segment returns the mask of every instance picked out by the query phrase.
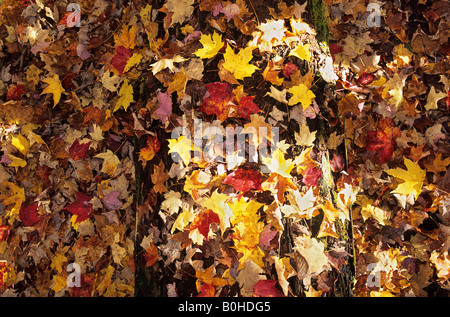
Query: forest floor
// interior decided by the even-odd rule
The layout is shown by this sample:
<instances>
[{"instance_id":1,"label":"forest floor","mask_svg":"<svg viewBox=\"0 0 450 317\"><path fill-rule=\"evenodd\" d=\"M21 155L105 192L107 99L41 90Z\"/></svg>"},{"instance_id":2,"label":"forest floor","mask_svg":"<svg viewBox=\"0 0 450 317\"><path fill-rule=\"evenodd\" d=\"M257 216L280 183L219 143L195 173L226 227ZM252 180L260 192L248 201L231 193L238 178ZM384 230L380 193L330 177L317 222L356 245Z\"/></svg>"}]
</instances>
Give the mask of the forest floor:
<instances>
[{"instance_id":1,"label":"forest floor","mask_svg":"<svg viewBox=\"0 0 450 317\"><path fill-rule=\"evenodd\" d=\"M98 0L62 1L4 0L0 2L0 293L4 296L218 296L448 296L450 292L450 187L449 106L450 2L444 0L378 1L324 0L328 31L313 19L318 9L296 1L222 0L112 1Z\"/></svg>"}]
</instances>

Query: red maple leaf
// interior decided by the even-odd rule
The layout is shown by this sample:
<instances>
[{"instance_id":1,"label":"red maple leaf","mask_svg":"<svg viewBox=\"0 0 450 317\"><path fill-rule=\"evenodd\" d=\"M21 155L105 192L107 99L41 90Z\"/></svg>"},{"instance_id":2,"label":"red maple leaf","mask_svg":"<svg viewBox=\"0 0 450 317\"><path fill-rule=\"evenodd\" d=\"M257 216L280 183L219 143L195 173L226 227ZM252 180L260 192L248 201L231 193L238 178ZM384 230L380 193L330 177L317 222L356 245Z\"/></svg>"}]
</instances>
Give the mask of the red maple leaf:
<instances>
[{"instance_id":1,"label":"red maple leaf","mask_svg":"<svg viewBox=\"0 0 450 317\"><path fill-rule=\"evenodd\" d=\"M190 227L190 231L194 231L197 227L199 231L205 238L207 240L209 229L211 223L220 223L220 219L218 215L214 212L212 210L208 209L196 215L196 216L192 222Z\"/></svg>"},{"instance_id":2,"label":"red maple leaf","mask_svg":"<svg viewBox=\"0 0 450 317\"><path fill-rule=\"evenodd\" d=\"M248 191L253 189L260 190L262 181L260 173L254 170L248 170L239 168L226 177L223 182L225 184L231 184L236 190L244 193Z\"/></svg>"},{"instance_id":3,"label":"red maple leaf","mask_svg":"<svg viewBox=\"0 0 450 317\"><path fill-rule=\"evenodd\" d=\"M253 296L258 297L284 297L284 295L279 289L275 287L277 280L260 280L254 284L254 292Z\"/></svg>"},{"instance_id":4,"label":"red maple leaf","mask_svg":"<svg viewBox=\"0 0 450 317\"><path fill-rule=\"evenodd\" d=\"M19 217L22 222L27 226L31 226L38 222L40 218L37 214L38 207L38 203L36 203L32 205L28 205L28 206L23 203L21 206L19 213Z\"/></svg>"},{"instance_id":5,"label":"red maple leaf","mask_svg":"<svg viewBox=\"0 0 450 317\"><path fill-rule=\"evenodd\" d=\"M24 86L20 84L16 85L13 85L8 88L6 99L9 100L16 100L16 101L21 99L21 97L25 92Z\"/></svg>"},{"instance_id":6,"label":"red maple leaf","mask_svg":"<svg viewBox=\"0 0 450 317\"><path fill-rule=\"evenodd\" d=\"M318 182L319 180L322 176L322 171L319 169L315 167L309 166L305 171L303 175L303 180L302 178L303 183L309 186L318 186Z\"/></svg>"},{"instance_id":7,"label":"red maple leaf","mask_svg":"<svg viewBox=\"0 0 450 317\"><path fill-rule=\"evenodd\" d=\"M298 69L296 65L292 63L289 62L284 65L283 64L282 71L283 75L287 78L288 78Z\"/></svg>"},{"instance_id":8,"label":"red maple leaf","mask_svg":"<svg viewBox=\"0 0 450 317\"><path fill-rule=\"evenodd\" d=\"M217 83L210 83L205 85L208 95L203 101L199 108L199 110L209 115L215 114L220 121L224 121L228 116L229 111L229 107L233 104L234 98L231 85L225 82L226 83L215 82Z\"/></svg>"},{"instance_id":9,"label":"red maple leaf","mask_svg":"<svg viewBox=\"0 0 450 317\"><path fill-rule=\"evenodd\" d=\"M64 209L75 215L77 215L76 223L83 221L89 218L90 217L93 210L93 206L88 202L93 198L83 193L78 192L74 192L77 198L77 200L70 204L65 207Z\"/></svg>"},{"instance_id":10,"label":"red maple leaf","mask_svg":"<svg viewBox=\"0 0 450 317\"><path fill-rule=\"evenodd\" d=\"M375 77L372 73L364 72L364 73L360 75L356 81L357 85L365 86L370 84L371 83L372 83L375 78Z\"/></svg>"},{"instance_id":11,"label":"red maple leaf","mask_svg":"<svg viewBox=\"0 0 450 317\"><path fill-rule=\"evenodd\" d=\"M245 96L240 99L238 108L237 109L237 115L246 119L250 119L250 115L259 112L260 110L257 105L253 102L254 96Z\"/></svg>"},{"instance_id":12,"label":"red maple leaf","mask_svg":"<svg viewBox=\"0 0 450 317\"><path fill-rule=\"evenodd\" d=\"M86 274L81 274L80 277L80 283L79 287L77 286L69 287L70 295L73 297L91 297L92 290L96 279L96 275Z\"/></svg>"},{"instance_id":13,"label":"red maple leaf","mask_svg":"<svg viewBox=\"0 0 450 317\"><path fill-rule=\"evenodd\" d=\"M389 137L384 131L380 130L368 132L367 139L367 144L366 148L368 151L372 151L376 152L380 164L387 162L391 157L394 151L394 146L392 141Z\"/></svg>"},{"instance_id":14,"label":"red maple leaf","mask_svg":"<svg viewBox=\"0 0 450 317\"><path fill-rule=\"evenodd\" d=\"M118 70L120 74L122 74L124 70L128 60L132 55L132 51L129 49L122 46L117 46L115 47L116 53L111 60L111 65L112 65Z\"/></svg>"},{"instance_id":15,"label":"red maple leaf","mask_svg":"<svg viewBox=\"0 0 450 317\"><path fill-rule=\"evenodd\" d=\"M75 161L87 157L87 152L91 143L91 142L80 144L77 138L75 140L69 149L69 154Z\"/></svg>"},{"instance_id":16,"label":"red maple leaf","mask_svg":"<svg viewBox=\"0 0 450 317\"><path fill-rule=\"evenodd\" d=\"M10 230L10 226L6 225L2 226L0 226L0 242L5 241L7 241L9 234Z\"/></svg>"},{"instance_id":17,"label":"red maple leaf","mask_svg":"<svg viewBox=\"0 0 450 317\"><path fill-rule=\"evenodd\" d=\"M215 288L213 284L201 283L201 285L199 288L199 295L196 297L213 297L215 293Z\"/></svg>"}]
</instances>

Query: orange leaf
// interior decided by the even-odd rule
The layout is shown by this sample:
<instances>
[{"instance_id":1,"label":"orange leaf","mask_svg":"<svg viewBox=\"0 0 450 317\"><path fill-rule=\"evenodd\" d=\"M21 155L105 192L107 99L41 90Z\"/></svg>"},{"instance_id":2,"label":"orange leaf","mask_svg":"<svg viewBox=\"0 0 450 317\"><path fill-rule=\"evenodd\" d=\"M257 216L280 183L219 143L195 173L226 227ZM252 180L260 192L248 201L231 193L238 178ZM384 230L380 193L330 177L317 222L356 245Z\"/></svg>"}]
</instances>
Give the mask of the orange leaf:
<instances>
[{"instance_id":1,"label":"orange leaf","mask_svg":"<svg viewBox=\"0 0 450 317\"><path fill-rule=\"evenodd\" d=\"M196 229L200 230L199 231L204 237L207 241L208 234L210 229L210 224L213 223L219 223L220 225L220 220L218 215L214 212L209 209L207 210L196 215L196 216L191 224L190 228L190 232Z\"/></svg>"},{"instance_id":2,"label":"orange leaf","mask_svg":"<svg viewBox=\"0 0 450 317\"><path fill-rule=\"evenodd\" d=\"M143 255L146 261L145 268L150 267L154 265L157 261L159 257L157 247L152 243L151 243L149 248L146 249L144 254Z\"/></svg>"}]
</instances>

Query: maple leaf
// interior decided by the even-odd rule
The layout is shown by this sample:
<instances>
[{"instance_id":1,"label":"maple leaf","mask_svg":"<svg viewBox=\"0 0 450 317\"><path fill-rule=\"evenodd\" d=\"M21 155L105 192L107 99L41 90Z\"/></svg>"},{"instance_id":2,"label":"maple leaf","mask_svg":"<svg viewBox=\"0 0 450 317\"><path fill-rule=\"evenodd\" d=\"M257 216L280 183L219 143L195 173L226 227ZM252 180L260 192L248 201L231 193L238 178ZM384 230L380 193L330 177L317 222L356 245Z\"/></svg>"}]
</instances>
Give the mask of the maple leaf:
<instances>
[{"instance_id":1,"label":"maple leaf","mask_svg":"<svg viewBox=\"0 0 450 317\"><path fill-rule=\"evenodd\" d=\"M80 192L75 192L76 200L72 203L63 208L64 209L77 216L75 223L78 223L87 219L91 216L91 214L93 211L93 207L91 203L88 202L93 198L88 195Z\"/></svg>"},{"instance_id":2,"label":"maple leaf","mask_svg":"<svg viewBox=\"0 0 450 317\"><path fill-rule=\"evenodd\" d=\"M421 192L422 187L425 180L426 175L426 171L421 169L419 165L408 159L404 156L404 163L407 169L406 170L399 168L391 169L384 171L388 174L404 181L403 183L399 184L395 190L391 193L396 193L407 196L411 194L417 199Z\"/></svg>"},{"instance_id":3,"label":"maple leaf","mask_svg":"<svg viewBox=\"0 0 450 317\"><path fill-rule=\"evenodd\" d=\"M147 268L152 266L158 261L159 257L158 250L155 244L154 243L150 243L150 245L145 251L143 255L146 262L145 267Z\"/></svg>"},{"instance_id":4,"label":"maple leaf","mask_svg":"<svg viewBox=\"0 0 450 317\"><path fill-rule=\"evenodd\" d=\"M265 94L267 95L282 103L286 103L287 104L288 102L286 98L286 93L287 93L286 89L284 89L280 91L273 86L271 86L270 89L270 91Z\"/></svg>"},{"instance_id":5,"label":"maple leaf","mask_svg":"<svg viewBox=\"0 0 450 317\"><path fill-rule=\"evenodd\" d=\"M126 112L131 103L132 102L134 101L133 96L133 86L129 84L128 79L126 78L123 83L119 91L119 98L115 104L113 112L116 112L121 107L123 107Z\"/></svg>"},{"instance_id":6,"label":"maple leaf","mask_svg":"<svg viewBox=\"0 0 450 317\"><path fill-rule=\"evenodd\" d=\"M400 75L396 73L385 83L383 92L382 94L383 98L386 98L389 105L393 105L397 110L403 101L403 88L406 80L406 76Z\"/></svg>"},{"instance_id":7,"label":"maple leaf","mask_svg":"<svg viewBox=\"0 0 450 317\"><path fill-rule=\"evenodd\" d=\"M299 133L295 132L294 134L297 146L298 145L310 147L314 145L314 142L316 138L316 135L317 131L315 131L311 132L306 122L304 120L300 126Z\"/></svg>"},{"instance_id":8,"label":"maple leaf","mask_svg":"<svg viewBox=\"0 0 450 317\"><path fill-rule=\"evenodd\" d=\"M197 289L200 293L200 297L213 297L215 293L215 289L214 286L223 286L228 284L227 280L222 278L216 277L215 278L216 274L215 270L214 265L212 265L203 271L200 270L196 271L196 279L197 277L196 284Z\"/></svg>"},{"instance_id":9,"label":"maple leaf","mask_svg":"<svg viewBox=\"0 0 450 317\"><path fill-rule=\"evenodd\" d=\"M211 223L215 223L220 224L220 220L218 215L213 211L209 209L206 210L196 215L190 226L190 231L197 229L199 230L200 234L202 234L205 240L208 240L208 234L210 229L210 225Z\"/></svg>"},{"instance_id":10,"label":"maple leaf","mask_svg":"<svg viewBox=\"0 0 450 317\"><path fill-rule=\"evenodd\" d=\"M309 62L311 59L310 53L309 50L309 44L300 45L302 44L296 46L296 48L290 52L288 56L294 56L307 61Z\"/></svg>"},{"instance_id":11,"label":"maple leaf","mask_svg":"<svg viewBox=\"0 0 450 317\"><path fill-rule=\"evenodd\" d=\"M82 144L80 144L78 138L77 138L69 148L69 154L72 158L75 161L84 158L88 157L87 152L90 146L91 142L87 142Z\"/></svg>"},{"instance_id":12,"label":"maple leaf","mask_svg":"<svg viewBox=\"0 0 450 317\"><path fill-rule=\"evenodd\" d=\"M437 106L438 101L444 98L445 97L447 97L447 93L441 92L436 92L434 86L432 86L427 97L427 102L425 106L425 109L428 110L438 109L438 104Z\"/></svg>"},{"instance_id":13,"label":"maple leaf","mask_svg":"<svg viewBox=\"0 0 450 317\"><path fill-rule=\"evenodd\" d=\"M103 201L103 205L109 210L119 210L123 205L123 203L118 198L121 193L122 192L116 191L112 191L110 192L104 196Z\"/></svg>"},{"instance_id":14,"label":"maple leaf","mask_svg":"<svg viewBox=\"0 0 450 317\"><path fill-rule=\"evenodd\" d=\"M302 179L303 183L304 183L309 186L316 186L320 185L318 183L319 180L322 176L322 170L318 168L310 166L309 165L303 173L303 177Z\"/></svg>"},{"instance_id":15,"label":"maple leaf","mask_svg":"<svg viewBox=\"0 0 450 317\"><path fill-rule=\"evenodd\" d=\"M250 169L250 170L239 168L232 173L227 176L223 181L224 184L231 184L236 190L244 193L248 191L253 189L260 190L262 181L261 178L261 174L258 172Z\"/></svg>"},{"instance_id":16,"label":"maple leaf","mask_svg":"<svg viewBox=\"0 0 450 317\"><path fill-rule=\"evenodd\" d=\"M228 44L224 56L224 60L223 67L232 73L236 79L241 80L252 75L258 67L255 66L249 63L252 58L253 58L252 53L252 47L247 47L240 50L238 54L234 54L233 50Z\"/></svg>"},{"instance_id":17,"label":"maple leaf","mask_svg":"<svg viewBox=\"0 0 450 317\"><path fill-rule=\"evenodd\" d=\"M286 160L285 161L283 152L278 149L276 149L276 150L272 152L271 157L263 157L262 160L264 164L268 167L271 172L276 173L286 178L290 178L290 173L295 166L294 162L290 159Z\"/></svg>"},{"instance_id":18,"label":"maple leaf","mask_svg":"<svg viewBox=\"0 0 450 317\"><path fill-rule=\"evenodd\" d=\"M294 243L294 250L299 252L306 261L308 265L307 271L305 275L304 279L308 279L312 276L320 273L325 270L330 270L331 268L328 263L328 259L324 253L324 243L317 239L307 236L300 236L295 238Z\"/></svg>"},{"instance_id":19,"label":"maple leaf","mask_svg":"<svg viewBox=\"0 0 450 317\"><path fill-rule=\"evenodd\" d=\"M212 58L216 56L223 46L225 42L222 42L222 36L215 32L210 36L210 35L201 34L200 42L203 46L203 48L197 50L194 54L199 57L203 59Z\"/></svg>"},{"instance_id":20,"label":"maple leaf","mask_svg":"<svg viewBox=\"0 0 450 317\"><path fill-rule=\"evenodd\" d=\"M166 68L169 68L170 71L173 72L175 71L175 67L174 63L179 63L185 61L186 61L186 59L179 55L175 55L172 59L169 59L163 58L156 62L150 65L151 67L152 65L152 71L153 75L157 74L157 73Z\"/></svg>"},{"instance_id":21,"label":"maple leaf","mask_svg":"<svg viewBox=\"0 0 450 317\"><path fill-rule=\"evenodd\" d=\"M273 60L270 60L267 64L267 65L265 69L262 74L265 80L270 82L274 85L275 85L279 86L283 84L284 79L278 76L281 70L280 70L279 66L275 64Z\"/></svg>"},{"instance_id":22,"label":"maple leaf","mask_svg":"<svg viewBox=\"0 0 450 317\"><path fill-rule=\"evenodd\" d=\"M377 131L372 131L368 132L367 137L367 145L366 149L369 151L373 151L377 153L377 155L380 164L383 164L388 161L391 157L394 151L394 145L392 141L384 131L380 130L375 130Z\"/></svg>"},{"instance_id":23,"label":"maple leaf","mask_svg":"<svg viewBox=\"0 0 450 317\"><path fill-rule=\"evenodd\" d=\"M289 62L285 64L284 64L282 68L282 72L285 77L288 78L299 69L297 67L295 64Z\"/></svg>"},{"instance_id":24,"label":"maple leaf","mask_svg":"<svg viewBox=\"0 0 450 317\"><path fill-rule=\"evenodd\" d=\"M173 13L171 20L170 26L171 26L177 23L183 23L187 17L188 18L193 12L194 8L192 5L194 4L194 0L167 0L164 6L169 12Z\"/></svg>"},{"instance_id":25,"label":"maple leaf","mask_svg":"<svg viewBox=\"0 0 450 317\"><path fill-rule=\"evenodd\" d=\"M65 90L62 86L58 75L54 73L52 77L48 77L42 80L43 82L48 84L48 86L44 88L44 89L41 94L49 94L49 93L53 94L53 107L57 105L59 103L61 96L62 92L66 91Z\"/></svg>"},{"instance_id":26,"label":"maple leaf","mask_svg":"<svg viewBox=\"0 0 450 317\"><path fill-rule=\"evenodd\" d=\"M30 147L30 144L26 138L19 133L11 138L11 144L15 147L24 155L26 155L27 154Z\"/></svg>"},{"instance_id":27,"label":"maple leaf","mask_svg":"<svg viewBox=\"0 0 450 317\"><path fill-rule=\"evenodd\" d=\"M104 160L103 165L101 171L111 176L114 175L115 172L117 168L117 165L120 164L120 160L118 158L112 151L108 149L106 152L95 155L96 158L99 158Z\"/></svg>"},{"instance_id":28,"label":"maple leaf","mask_svg":"<svg viewBox=\"0 0 450 317\"><path fill-rule=\"evenodd\" d=\"M11 85L8 89L6 97L7 100L20 100L23 94L27 93L26 92L23 85L19 84L17 85Z\"/></svg>"},{"instance_id":29,"label":"maple leaf","mask_svg":"<svg viewBox=\"0 0 450 317\"><path fill-rule=\"evenodd\" d=\"M114 34L114 41L116 45L117 46L121 46L127 49L132 49L135 47L136 33L137 32L136 25L133 24L130 28L128 25L123 25L122 29L120 34Z\"/></svg>"},{"instance_id":30,"label":"maple leaf","mask_svg":"<svg viewBox=\"0 0 450 317\"><path fill-rule=\"evenodd\" d=\"M274 43L282 41L285 31L284 23L284 19L281 19L277 20L269 20L265 23L261 23L261 25L257 27L263 32L263 36L261 38L262 40L270 43Z\"/></svg>"},{"instance_id":31,"label":"maple leaf","mask_svg":"<svg viewBox=\"0 0 450 317\"><path fill-rule=\"evenodd\" d=\"M140 152L139 153L139 160L143 162L144 168L145 166L147 161L150 161L160 149L161 144L158 139L156 133L152 138L148 139L147 142L146 147L142 148Z\"/></svg>"},{"instance_id":32,"label":"maple leaf","mask_svg":"<svg viewBox=\"0 0 450 317\"><path fill-rule=\"evenodd\" d=\"M211 83L204 85L208 93L207 97L203 101L199 108L199 110L209 115L216 114L218 120L223 121L228 117L230 107L233 103L234 97L231 85L227 83L221 83L217 82L215 83Z\"/></svg>"},{"instance_id":33,"label":"maple leaf","mask_svg":"<svg viewBox=\"0 0 450 317\"><path fill-rule=\"evenodd\" d=\"M297 188L293 182L288 178L284 177L277 173L271 173L268 179L263 182L261 186L263 190L268 190L272 192L279 203L284 203L285 199L284 195L287 190L290 189L297 189Z\"/></svg>"},{"instance_id":34,"label":"maple leaf","mask_svg":"<svg viewBox=\"0 0 450 317\"><path fill-rule=\"evenodd\" d=\"M132 55L132 51L129 49L122 46L116 46L115 49L116 54L115 54L111 60L111 65L115 67L119 72L119 74L123 74L123 73L128 62L128 61Z\"/></svg>"},{"instance_id":35,"label":"maple leaf","mask_svg":"<svg viewBox=\"0 0 450 317\"><path fill-rule=\"evenodd\" d=\"M172 99L169 93L165 93L159 92L158 91L157 98L159 105L159 107L155 112L159 120L164 124L166 123L167 118L172 112Z\"/></svg>"},{"instance_id":36,"label":"maple leaf","mask_svg":"<svg viewBox=\"0 0 450 317\"><path fill-rule=\"evenodd\" d=\"M254 98L254 96L245 96L240 99L238 109L237 107L237 112L238 116L240 116L246 119L250 119L250 115L256 113L260 111L259 107L253 102Z\"/></svg>"},{"instance_id":37,"label":"maple leaf","mask_svg":"<svg viewBox=\"0 0 450 317\"><path fill-rule=\"evenodd\" d=\"M165 200L161 203L161 209L168 211L171 215L179 211L179 209L182 205L181 197L181 193L173 191L170 191L164 194L164 196Z\"/></svg>"},{"instance_id":38,"label":"maple leaf","mask_svg":"<svg viewBox=\"0 0 450 317\"><path fill-rule=\"evenodd\" d=\"M38 203L34 203L36 204L30 205L22 204L19 213L20 220L27 226L31 226L38 222L40 218L37 213L38 207Z\"/></svg>"},{"instance_id":39,"label":"maple leaf","mask_svg":"<svg viewBox=\"0 0 450 317\"><path fill-rule=\"evenodd\" d=\"M7 225L3 225L5 226L0 226L0 242L5 241L8 239L11 227Z\"/></svg>"},{"instance_id":40,"label":"maple leaf","mask_svg":"<svg viewBox=\"0 0 450 317\"><path fill-rule=\"evenodd\" d=\"M253 296L258 297L284 297L284 295L279 289L275 287L275 284L279 281L275 280L259 280L259 281L255 283L253 288L254 292Z\"/></svg>"},{"instance_id":41,"label":"maple leaf","mask_svg":"<svg viewBox=\"0 0 450 317\"><path fill-rule=\"evenodd\" d=\"M165 186L165 182L169 179L169 177L165 169L164 162L163 163L162 159L158 165L154 164L154 171L152 175L151 173L151 178L153 185L153 190L157 193L162 193L168 190Z\"/></svg>"},{"instance_id":42,"label":"maple leaf","mask_svg":"<svg viewBox=\"0 0 450 317\"><path fill-rule=\"evenodd\" d=\"M299 85L289 88L287 91L293 95L289 100L288 105L295 105L299 103L301 103L303 110L305 110L311 105L312 99L316 97L315 96L313 92L305 85L300 83Z\"/></svg>"},{"instance_id":43,"label":"maple leaf","mask_svg":"<svg viewBox=\"0 0 450 317\"><path fill-rule=\"evenodd\" d=\"M180 155L181 159L185 166L188 166L190 162L191 158L191 150L194 150L194 146L191 140L191 139L186 136L182 135L180 135L178 139L170 139L168 140L169 144L169 154L172 153L177 153ZM179 160L175 158L172 155L172 159L176 162L180 161Z\"/></svg>"},{"instance_id":44,"label":"maple leaf","mask_svg":"<svg viewBox=\"0 0 450 317\"><path fill-rule=\"evenodd\" d=\"M139 64L143 57L141 54L135 53L127 60L127 61L125 66L123 70L123 72L126 72L134 66L138 64Z\"/></svg>"},{"instance_id":45,"label":"maple leaf","mask_svg":"<svg viewBox=\"0 0 450 317\"><path fill-rule=\"evenodd\" d=\"M230 228L230 219L234 214L235 208L231 208L227 202L231 198L227 195L218 193L218 190L216 189L209 198L205 199L200 203L202 207L212 210L219 215L220 219L220 224L222 235L229 226Z\"/></svg>"},{"instance_id":46,"label":"maple leaf","mask_svg":"<svg viewBox=\"0 0 450 317\"><path fill-rule=\"evenodd\" d=\"M287 195L290 205L286 205L281 208L282 213L287 217L291 217L297 220L303 218L310 219L315 216L319 214L318 206L316 203L318 197L314 195L312 187L310 187L307 192L302 195L298 190L289 190Z\"/></svg>"}]
</instances>

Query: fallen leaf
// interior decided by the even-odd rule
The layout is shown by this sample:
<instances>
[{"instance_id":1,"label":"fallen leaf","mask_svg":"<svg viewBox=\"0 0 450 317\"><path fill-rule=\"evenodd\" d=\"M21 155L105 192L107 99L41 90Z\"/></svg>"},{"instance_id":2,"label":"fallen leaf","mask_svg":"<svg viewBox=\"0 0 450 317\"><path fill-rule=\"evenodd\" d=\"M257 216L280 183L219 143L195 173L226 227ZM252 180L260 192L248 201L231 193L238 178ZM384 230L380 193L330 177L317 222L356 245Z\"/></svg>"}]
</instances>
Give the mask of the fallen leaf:
<instances>
[{"instance_id":1,"label":"fallen leaf","mask_svg":"<svg viewBox=\"0 0 450 317\"><path fill-rule=\"evenodd\" d=\"M425 180L426 171L421 169L419 165L408 159L404 156L404 163L407 169L406 170L398 168L386 170L385 172L388 174L404 181L403 183L399 184L395 190L391 193L396 193L407 196L412 193L416 200L421 192L422 187Z\"/></svg>"},{"instance_id":2,"label":"fallen leaf","mask_svg":"<svg viewBox=\"0 0 450 317\"><path fill-rule=\"evenodd\" d=\"M222 42L222 36L219 34L215 32L210 36L210 35L201 34L200 42L203 46L203 48L197 50L194 54L199 57L203 59L206 59L215 57L224 45L224 42Z\"/></svg>"},{"instance_id":3,"label":"fallen leaf","mask_svg":"<svg viewBox=\"0 0 450 317\"><path fill-rule=\"evenodd\" d=\"M30 205L22 204L19 213L20 220L27 226L31 226L38 222L41 218L39 217L37 213L38 209L38 203L34 203L36 204Z\"/></svg>"},{"instance_id":4,"label":"fallen leaf","mask_svg":"<svg viewBox=\"0 0 450 317\"><path fill-rule=\"evenodd\" d=\"M42 80L43 82L48 84L48 86L44 88L44 89L41 94L49 94L49 93L53 94L53 107L57 105L59 103L61 96L62 92L66 91L65 90L62 86L58 75L54 73L52 77L48 77Z\"/></svg>"},{"instance_id":5,"label":"fallen leaf","mask_svg":"<svg viewBox=\"0 0 450 317\"><path fill-rule=\"evenodd\" d=\"M83 221L89 218L93 212L93 208L91 203L88 202L93 198L86 194L79 192L75 192L76 200L72 203L64 207L64 209L77 216L76 219L75 223L78 223Z\"/></svg>"},{"instance_id":6,"label":"fallen leaf","mask_svg":"<svg viewBox=\"0 0 450 317\"><path fill-rule=\"evenodd\" d=\"M253 288L254 292L253 296L258 297L284 297L284 295L279 289L274 286L278 282L275 280L259 280L259 281L255 283Z\"/></svg>"},{"instance_id":7,"label":"fallen leaf","mask_svg":"<svg viewBox=\"0 0 450 317\"><path fill-rule=\"evenodd\" d=\"M293 95L289 100L288 105L292 106L293 105L297 105L295 104L301 103L303 110L305 110L311 105L312 101L315 97L314 93L305 85L304 84L300 84L298 85L293 87L289 89L287 91Z\"/></svg>"},{"instance_id":8,"label":"fallen leaf","mask_svg":"<svg viewBox=\"0 0 450 317\"><path fill-rule=\"evenodd\" d=\"M252 75L256 71L257 67L249 63L252 58L253 58L252 53L252 48L248 47L241 49L236 55L228 44L224 56L224 60L223 67L232 73L236 79L241 80Z\"/></svg>"}]
</instances>

